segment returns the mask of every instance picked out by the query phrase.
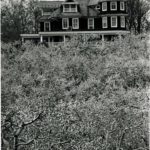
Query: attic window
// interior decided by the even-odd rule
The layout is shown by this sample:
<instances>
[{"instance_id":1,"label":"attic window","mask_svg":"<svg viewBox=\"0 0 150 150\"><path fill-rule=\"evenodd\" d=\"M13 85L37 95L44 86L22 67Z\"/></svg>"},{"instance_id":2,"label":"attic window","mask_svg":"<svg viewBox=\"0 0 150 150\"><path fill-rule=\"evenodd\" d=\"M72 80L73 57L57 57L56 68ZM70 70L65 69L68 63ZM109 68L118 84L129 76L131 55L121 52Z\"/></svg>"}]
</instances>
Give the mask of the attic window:
<instances>
[{"instance_id":1,"label":"attic window","mask_svg":"<svg viewBox=\"0 0 150 150\"><path fill-rule=\"evenodd\" d=\"M100 5L98 5L96 6L95 7L96 10L100 10Z\"/></svg>"},{"instance_id":2,"label":"attic window","mask_svg":"<svg viewBox=\"0 0 150 150\"><path fill-rule=\"evenodd\" d=\"M71 12L76 12L77 10L76 11L77 7L75 6L78 6L74 4L72 5L71 6Z\"/></svg>"},{"instance_id":3,"label":"attic window","mask_svg":"<svg viewBox=\"0 0 150 150\"><path fill-rule=\"evenodd\" d=\"M70 11L70 7L67 3L65 6L64 4L64 12L69 12Z\"/></svg>"},{"instance_id":4,"label":"attic window","mask_svg":"<svg viewBox=\"0 0 150 150\"><path fill-rule=\"evenodd\" d=\"M63 12L77 12L77 4L64 4L63 7Z\"/></svg>"}]
</instances>

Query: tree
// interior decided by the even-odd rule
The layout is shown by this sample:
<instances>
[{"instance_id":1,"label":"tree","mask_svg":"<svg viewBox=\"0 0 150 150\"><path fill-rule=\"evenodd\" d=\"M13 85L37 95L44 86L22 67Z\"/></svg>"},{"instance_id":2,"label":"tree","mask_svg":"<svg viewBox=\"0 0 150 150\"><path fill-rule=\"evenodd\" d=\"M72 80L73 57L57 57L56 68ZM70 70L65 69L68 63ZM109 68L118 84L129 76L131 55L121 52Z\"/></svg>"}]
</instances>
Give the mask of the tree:
<instances>
[{"instance_id":1,"label":"tree","mask_svg":"<svg viewBox=\"0 0 150 150\"><path fill-rule=\"evenodd\" d=\"M5 3L3 2L1 14L2 20L1 26L2 32L2 40L6 42L19 40L20 38L20 34L27 33L34 33L38 31L38 23L37 21L40 15L40 11L36 9L38 9L35 1L30 0L29 2L25 0L14 1L15 0L11 1L7 2L9 3Z\"/></svg>"},{"instance_id":2,"label":"tree","mask_svg":"<svg viewBox=\"0 0 150 150\"><path fill-rule=\"evenodd\" d=\"M128 0L128 10L129 16L127 21L128 21L129 30L131 31L133 30L136 35L138 33L139 34L146 30L147 29L148 23L147 18L146 20L146 15L148 11L150 8L148 1L142 0Z\"/></svg>"}]
</instances>

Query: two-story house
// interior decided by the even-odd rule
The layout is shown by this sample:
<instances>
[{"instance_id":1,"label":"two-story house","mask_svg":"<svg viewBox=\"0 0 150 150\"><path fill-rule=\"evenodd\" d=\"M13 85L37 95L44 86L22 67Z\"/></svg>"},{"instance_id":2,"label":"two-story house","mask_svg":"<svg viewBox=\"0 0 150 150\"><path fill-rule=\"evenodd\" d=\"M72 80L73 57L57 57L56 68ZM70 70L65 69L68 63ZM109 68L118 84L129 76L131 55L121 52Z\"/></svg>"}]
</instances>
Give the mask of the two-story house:
<instances>
[{"instance_id":1,"label":"two-story house","mask_svg":"<svg viewBox=\"0 0 150 150\"><path fill-rule=\"evenodd\" d=\"M127 13L127 0L68 0L64 1L39 1L38 5L42 12L42 16L39 21L40 25L40 30L38 34L21 34L22 40L22 41L31 40L35 40L41 42L64 42L67 40L66 38L74 34L97 34L102 37L101 38L102 40L107 39L111 39L112 36L121 35L123 35L129 33L129 31L127 31L126 20L128 14Z\"/></svg>"}]
</instances>

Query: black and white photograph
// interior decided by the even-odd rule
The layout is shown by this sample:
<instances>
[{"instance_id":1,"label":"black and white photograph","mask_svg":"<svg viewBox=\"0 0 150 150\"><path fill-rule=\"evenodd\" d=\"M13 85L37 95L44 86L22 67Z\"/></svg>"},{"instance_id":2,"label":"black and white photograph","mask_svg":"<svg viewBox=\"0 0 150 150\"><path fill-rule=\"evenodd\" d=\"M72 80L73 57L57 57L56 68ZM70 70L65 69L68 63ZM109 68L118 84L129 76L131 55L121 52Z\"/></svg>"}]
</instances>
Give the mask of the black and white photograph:
<instances>
[{"instance_id":1,"label":"black and white photograph","mask_svg":"<svg viewBox=\"0 0 150 150\"><path fill-rule=\"evenodd\" d=\"M0 34L1 40L1 138L1 150L150 150L150 0L1 0L1 30Z\"/></svg>"}]
</instances>

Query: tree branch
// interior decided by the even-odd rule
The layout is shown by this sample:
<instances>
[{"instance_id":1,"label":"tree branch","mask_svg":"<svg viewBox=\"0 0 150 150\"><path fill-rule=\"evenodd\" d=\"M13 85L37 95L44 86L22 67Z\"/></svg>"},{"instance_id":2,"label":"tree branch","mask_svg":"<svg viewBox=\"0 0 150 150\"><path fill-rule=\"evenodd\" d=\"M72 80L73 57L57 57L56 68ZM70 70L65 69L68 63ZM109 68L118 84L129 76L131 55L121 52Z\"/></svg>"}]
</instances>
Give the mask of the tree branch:
<instances>
[{"instance_id":1,"label":"tree branch","mask_svg":"<svg viewBox=\"0 0 150 150\"><path fill-rule=\"evenodd\" d=\"M41 119L42 115L42 113L40 113L36 118L31 121L27 123L25 123L23 122L21 126L17 131L15 134L17 136L19 136L25 127L31 124L32 124L38 120Z\"/></svg>"},{"instance_id":2,"label":"tree branch","mask_svg":"<svg viewBox=\"0 0 150 150\"><path fill-rule=\"evenodd\" d=\"M19 143L17 146L17 147L25 145L28 145L34 142L34 139L30 140L28 142L24 143Z\"/></svg>"},{"instance_id":3,"label":"tree branch","mask_svg":"<svg viewBox=\"0 0 150 150\"><path fill-rule=\"evenodd\" d=\"M23 125L24 127L29 125L32 124L38 120L40 120L42 116L42 113L40 113L36 118L29 122L25 123L23 123Z\"/></svg>"},{"instance_id":4,"label":"tree branch","mask_svg":"<svg viewBox=\"0 0 150 150\"><path fill-rule=\"evenodd\" d=\"M125 134L127 129L125 128L121 133L121 138L120 136L119 142L117 148L117 150L120 150L122 142L124 139Z\"/></svg>"}]
</instances>

